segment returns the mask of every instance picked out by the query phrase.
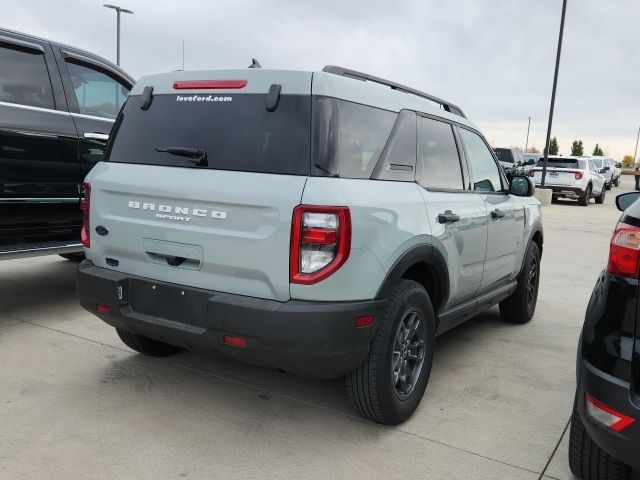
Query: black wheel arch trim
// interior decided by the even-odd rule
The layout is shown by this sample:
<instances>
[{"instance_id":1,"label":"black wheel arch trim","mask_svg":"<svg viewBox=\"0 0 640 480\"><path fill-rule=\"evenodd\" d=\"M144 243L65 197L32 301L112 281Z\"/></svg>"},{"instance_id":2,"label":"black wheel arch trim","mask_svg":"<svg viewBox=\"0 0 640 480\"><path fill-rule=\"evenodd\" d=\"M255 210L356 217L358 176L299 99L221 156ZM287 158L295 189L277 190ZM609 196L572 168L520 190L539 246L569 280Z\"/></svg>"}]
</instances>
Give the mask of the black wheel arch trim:
<instances>
[{"instance_id":1,"label":"black wheel arch trim","mask_svg":"<svg viewBox=\"0 0 640 480\"><path fill-rule=\"evenodd\" d=\"M430 299L434 305L434 312L437 316L437 309L444 305L449 296L450 283L447 265L443 254L430 244L420 244L412 247L396 260L394 264L388 272L375 297L376 300L382 300L388 298L391 291L409 269L413 266L421 263L426 264L433 273L432 280L436 282L437 298Z\"/></svg>"}]
</instances>

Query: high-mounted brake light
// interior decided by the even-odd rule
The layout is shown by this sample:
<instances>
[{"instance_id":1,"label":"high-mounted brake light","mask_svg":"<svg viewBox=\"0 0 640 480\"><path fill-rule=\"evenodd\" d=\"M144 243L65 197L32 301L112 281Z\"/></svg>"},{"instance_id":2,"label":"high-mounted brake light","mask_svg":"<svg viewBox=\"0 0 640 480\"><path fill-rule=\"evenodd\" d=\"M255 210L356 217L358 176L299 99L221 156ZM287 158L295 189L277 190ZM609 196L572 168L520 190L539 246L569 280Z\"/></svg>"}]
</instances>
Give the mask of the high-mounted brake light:
<instances>
[{"instance_id":1,"label":"high-mounted brake light","mask_svg":"<svg viewBox=\"0 0 640 480\"><path fill-rule=\"evenodd\" d=\"M589 394L586 394L586 410L588 414L592 419L616 432L620 432L636 421L635 419L622 413L617 411L601 402Z\"/></svg>"},{"instance_id":2,"label":"high-mounted brake light","mask_svg":"<svg viewBox=\"0 0 640 480\"><path fill-rule=\"evenodd\" d=\"M190 89L242 89L248 84L247 80L186 80L184 81L175 81L173 84L173 89L177 90Z\"/></svg>"},{"instance_id":3,"label":"high-mounted brake light","mask_svg":"<svg viewBox=\"0 0 640 480\"><path fill-rule=\"evenodd\" d=\"M610 246L610 250L607 270L609 274L625 277L637 278L640 272L640 228L635 226L623 223L618 223L612 235Z\"/></svg>"},{"instance_id":4,"label":"high-mounted brake light","mask_svg":"<svg viewBox=\"0 0 640 480\"><path fill-rule=\"evenodd\" d=\"M91 185L85 182L83 185L84 191L84 198L80 202L80 208L82 212L83 221L81 229L81 241L82 245L86 248L90 248L90 207L91 189Z\"/></svg>"},{"instance_id":5,"label":"high-mounted brake light","mask_svg":"<svg viewBox=\"0 0 640 480\"><path fill-rule=\"evenodd\" d=\"M345 263L349 256L351 245L351 223L350 212L347 207L321 206L300 205L294 209L292 223L290 257L290 282L298 284L314 284L326 278L337 270Z\"/></svg>"}]
</instances>

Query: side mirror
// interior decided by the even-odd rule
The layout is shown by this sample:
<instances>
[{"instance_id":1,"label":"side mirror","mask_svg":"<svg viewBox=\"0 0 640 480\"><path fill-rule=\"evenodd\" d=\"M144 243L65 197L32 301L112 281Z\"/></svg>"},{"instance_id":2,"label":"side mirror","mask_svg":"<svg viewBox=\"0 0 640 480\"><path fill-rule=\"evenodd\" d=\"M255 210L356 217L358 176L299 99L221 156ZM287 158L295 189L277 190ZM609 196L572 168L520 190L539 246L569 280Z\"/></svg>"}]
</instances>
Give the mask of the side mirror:
<instances>
[{"instance_id":1,"label":"side mirror","mask_svg":"<svg viewBox=\"0 0 640 480\"><path fill-rule=\"evenodd\" d=\"M598 171L598 173L602 174L606 172L606 168L600 168Z\"/></svg>"},{"instance_id":2,"label":"side mirror","mask_svg":"<svg viewBox=\"0 0 640 480\"><path fill-rule=\"evenodd\" d=\"M527 163L529 165L535 165L536 161L537 160L531 159L529 159Z\"/></svg>"},{"instance_id":3,"label":"side mirror","mask_svg":"<svg viewBox=\"0 0 640 480\"><path fill-rule=\"evenodd\" d=\"M630 192L618 195L616 198L616 206L621 212L625 210L630 206L640 197L640 192L636 191L634 192Z\"/></svg>"},{"instance_id":4,"label":"side mirror","mask_svg":"<svg viewBox=\"0 0 640 480\"><path fill-rule=\"evenodd\" d=\"M509 192L514 195L524 197L528 197L533 196L535 189L535 185L533 181L529 176L516 175L511 178L510 188Z\"/></svg>"},{"instance_id":5,"label":"side mirror","mask_svg":"<svg viewBox=\"0 0 640 480\"><path fill-rule=\"evenodd\" d=\"M605 171L609 171L610 169L610 167L609 166L605 166L604 169Z\"/></svg>"}]
</instances>

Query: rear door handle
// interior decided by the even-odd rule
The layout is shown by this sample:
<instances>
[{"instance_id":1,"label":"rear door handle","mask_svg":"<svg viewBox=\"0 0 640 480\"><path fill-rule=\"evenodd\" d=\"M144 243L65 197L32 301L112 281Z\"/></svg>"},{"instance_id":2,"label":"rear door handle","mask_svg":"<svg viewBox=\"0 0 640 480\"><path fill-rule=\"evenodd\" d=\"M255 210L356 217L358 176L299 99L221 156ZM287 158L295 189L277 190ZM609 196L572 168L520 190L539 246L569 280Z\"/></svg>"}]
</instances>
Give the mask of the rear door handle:
<instances>
[{"instance_id":1,"label":"rear door handle","mask_svg":"<svg viewBox=\"0 0 640 480\"><path fill-rule=\"evenodd\" d=\"M439 224L449 224L457 222L460 220L460 216L456 214L452 213L452 211L451 210L447 210L443 213L438 215L437 219Z\"/></svg>"},{"instance_id":2,"label":"rear door handle","mask_svg":"<svg viewBox=\"0 0 640 480\"><path fill-rule=\"evenodd\" d=\"M491 212L491 217L494 219L502 218L505 217L505 213L499 210L500 209L495 209L495 210Z\"/></svg>"},{"instance_id":3,"label":"rear door handle","mask_svg":"<svg viewBox=\"0 0 640 480\"><path fill-rule=\"evenodd\" d=\"M89 132L82 134L85 139L102 141L103 142L107 142L109 138L109 136L110 135L101 133L95 132Z\"/></svg>"}]
</instances>

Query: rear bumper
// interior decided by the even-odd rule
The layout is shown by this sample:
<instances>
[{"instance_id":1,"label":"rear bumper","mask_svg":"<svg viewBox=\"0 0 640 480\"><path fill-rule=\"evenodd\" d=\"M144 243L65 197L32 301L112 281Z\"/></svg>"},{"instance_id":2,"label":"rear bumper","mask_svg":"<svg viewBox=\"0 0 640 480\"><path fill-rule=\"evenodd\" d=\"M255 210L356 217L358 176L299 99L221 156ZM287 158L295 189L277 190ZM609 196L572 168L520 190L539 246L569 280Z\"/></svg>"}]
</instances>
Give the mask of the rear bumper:
<instances>
[{"instance_id":1,"label":"rear bumper","mask_svg":"<svg viewBox=\"0 0 640 480\"><path fill-rule=\"evenodd\" d=\"M555 197L564 197L577 199L585 194L585 190L581 188L577 187L563 186L549 186L552 190L552 195Z\"/></svg>"},{"instance_id":2,"label":"rear bumper","mask_svg":"<svg viewBox=\"0 0 640 480\"><path fill-rule=\"evenodd\" d=\"M613 457L629 465L636 469L640 469L640 457L637 453L640 442L640 410L637 395L630 387L628 383L609 375L595 367L585 360L580 358L578 372L577 407L585 427L591 438L600 448ZM637 420L621 432L615 432L601 425L592 419L586 411L586 393L616 410Z\"/></svg>"},{"instance_id":3,"label":"rear bumper","mask_svg":"<svg viewBox=\"0 0 640 480\"><path fill-rule=\"evenodd\" d=\"M386 301L334 302L276 301L186 287L133 276L107 269L96 267L86 259L80 266L77 278L77 292L81 305L110 325L137 334L189 349L220 354L251 364L278 368L316 378L336 378L359 366L368 354L377 319L381 316ZM239 336L247 339L247 347L236 347L224 344L223 335ZM356 328L356 317L370 314L374 314L374 327ZM96 304L107 305L111 310L108 315L96 313Z\"/></svg>"}]
</instances>

